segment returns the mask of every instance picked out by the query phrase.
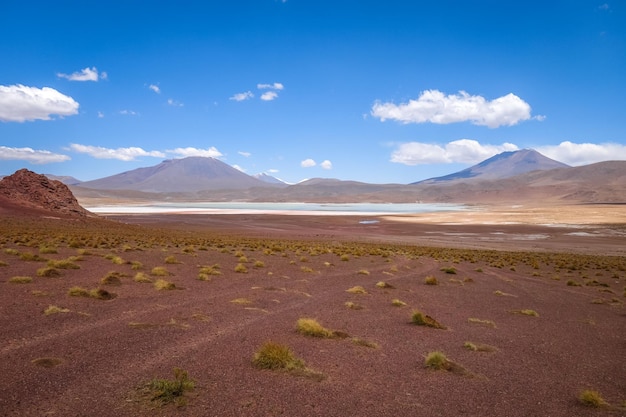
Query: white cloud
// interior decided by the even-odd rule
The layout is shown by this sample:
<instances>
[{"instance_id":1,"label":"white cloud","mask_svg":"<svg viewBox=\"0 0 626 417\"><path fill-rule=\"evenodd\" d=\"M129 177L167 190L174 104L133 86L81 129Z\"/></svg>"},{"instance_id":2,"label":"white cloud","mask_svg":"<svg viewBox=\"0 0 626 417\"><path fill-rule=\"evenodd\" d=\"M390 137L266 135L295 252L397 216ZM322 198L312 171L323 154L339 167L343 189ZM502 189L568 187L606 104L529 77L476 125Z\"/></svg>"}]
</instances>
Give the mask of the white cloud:
<instances>
[{"instance_id":1,"label":"white cloud","mask_svg":"<svg viewBox=\"0 0 626 417\"><path fill-rule=\"evenodd\" d=\"M250 91L245 91L247 92L239 93L235 94L229 98L230 100L239 101L237 102L248 100L254 97L254 94Z\"/></svg>"},{"instance_id":2,"label":"white cloud","mask_svg":"<svg viewBox=\"0 0 626 417\"><path fill-rule=\"evenodd\" d=\"M57 154L44 150L35 150L29 147L15 148L0 146L0 160L17 160L26 161L35 164L42 164L67 161L71 159L68 155Z\"/></svg>"},{"instance_id":3,"label":"white cloud","mask_svg":"<svg viewBox=\"0 0 626 417\"><path fill-rule=\"evenodd\" d=\"M327 160L324 160L320 165L323 169L330 170L332 169L332 165L331 161Z\"/></svg>"},{"instance_id":4,"label":"white cloud","mask_svg":"<svg viewBox=\"0 0 626 417\"><path fill-rule=\"evenodd\" d=\"M98 118L104 118L105 116L103 112L99 111L98 110L98 115L97 113Z\"/></svg>"},{"instance_id":5,"label":"white cloud","mask_svg":"<svg viewBox=\"0 0 626 417\"><path fill-rule=\"evenodd\" d=\"M107 73L105 72L99 73L96 67L89 68L88 67L76 72L71 74L57 73L57 77L67 79L71 81L92 81L96 82L100 79L107 79Z\"/></svg>"},{"instance_id":6,"label":"white cloud","mask_svg":"<svg viewBox=\"0 0 626 417\"><path fill-rule=\"evenodd\" d=\"M126 110L121 110L119 113L122 115L127 115L134 116L138 115L138 113L134 111L124 109Z\"/></svg>"},{"instance_id":7,"label":"white cloud","mask_svg":"<svg viewBox=\"0 0 626 417\"><path fill-rule=\"evenodd\" d=\"M0 121L20 122L38 120L51 120L51 115L66 116L73 115L78 113L79 103L75 101L72 97L67 96L52 88L46 87L41 88L34 87L30 87L18 84L9 86L0 85Z\"/></svg>"},{"instance_id":8,"label":"white cloud","mask_svg":"<svg viewBox=\"0 0 626 417\"><path fill-rule=\"evenodd\" d=\"M573 143L569 141L565 141L557 145L545 146L537 147L536 150L548 157L567 164L576 166L611 160L626 160L626 145L614 143L603 143L599 144L589 143Z\"/></svg>"},{"instance_id":9,"label":"white cloud","mask_svg":"<svg viewBox=\"0 0 626 417\"><path fill-rule=\"evenodd\" d=\"M282 90L284 89L284 85L282 83L278 83L276 82L272 84L257 84L257 88L260 89L265 89Z\"/></svg>"},{"instance_id":10,"label":"white cloud","mask_svg":"<svg viewBox=\"0 0 626 417\"><path fill-rule=\"evenodd\" d=\"M314 160L309 158L304 160L300 162L301 167L306 168L313 167L317 165L317 164Z\"/></svg>"},{"instance_id":11,"label":"white cloud","mask_svg":"<svg viewBox=\"0 0 626 417\"><path fill-rule=\"evenodd\" d=\"M179 107L183 107L184 105L184 104L176 100L170 98L170 99L167 100L167 104L171 106Z\"/></svg>"},{"instance_id":12,"label":"white cloud","mask_svg":"<svg viewBox=\"0 0 626 417\"><path fill-rule=\"evenodd\" d=\"M269 169L265 172L272 174L278 173L280 171L277 169Z\"/></svg>"},{"instance_id":13,"label":"white cloud","mask_svg":"<svg viewBox=\"0 0 626 417\"><path fill-rule=\"evenodd\" d=\"M389 102L385 103L378 101L373 105L371 112L372 116L377 117L382 121L389 119L398 121L405 124L412 123L423 123L428 122L438 124L445 124L468 121L476 125L486 126L493 128L505 125L510 126L531 118L531 106L513 93L489 101L481 96L472 96L461 90L459 94L447 95L437 90L427 90L422 92L418 98L398 105Z\"/></svg>"},{"instance_id":14,"label":"white cloud","mask_svg":"<svg viewBox=\"0 0 626 417\"><path fill-rule=\"evenodd\" d=\"M278 96L278 94L274 91L266 91L268 92L264 92L260 97L261 100L266 101L271 101L277 98Z\"/></svg>"},{"instance_id":15,"label":"white cloud","mask_svg":"<svg viewBox=\"0 0 626 417\"><path fill-rule=\"evenodd\" d=\"M149 89L158 94L162 93L159 86L154 84L150 84L148 87Z\"/></svg>"},{"instance_id":16,"label":"white cloud","mask_svg":"<svg viewBox=\"0 0 626 417\"><path fill-rule=\"evenodd\" d=\"M168 153L177 155L181 157L186 157L197 156L217 158L223 156L221 152L218 151L215 147L211 147L206 149L202 149L191 147L184 148L178 148L171 150L165 151Z\"/></svg>"},{"instance_id":17,"label":"white cloud","mask_svg":"<svg viewBox=\"0 0 626 417\"><path fill-rule=\"evenodd\" d=\"M391 153L391 162L399 163L413 166L414 165L444 163L462 163L471 164L480 162L501 152L519 150L516 145L509 143L504 143L500 145L482 145L478 141L467 139L462 139L450 142L443 146L436 144L413 142L399 144L396 150Z\"/></svg>"},{"instance_id":18,"label":"white cloud","mask_svg":"<svg viewBox=\"0 0 626 417\"><path fill-rule=\"evenodd\" d=\"M232 165L232 167L240 171L241 172L245 173L247 171L240 166L235 164L236 165Z\"/></svg>"},{"instance_id":19,"label":"white cloud","mask_svg":"<svg viewBox=\"0 0 626 417\"><path fill-rule=\"evenodd\" d=\"M137 147L116 148L116 149L85 145L77 144L70 144L70 149L76 152L87 154L98 159L115 159L123 161L132 161L139 157L146 156L164 158L165 154L159 151L145 151L144 149Z\"/></svg>"},{"instance_id":20,"label":"white cloud","mask_svg":"<svg viewBox=\"0 0 626 417\"><path fill-rule=\"evenodd\" d=\"M251 156L251 153L250 152L238 151L238 154L242 156L246 157L246 158Z\"/></svg>"},{"instance_id":21,"label":"white cloud","mask_svg":"<svg viewBox=\"0 0 626 417\"><path fill-rule=\"evenodd\" d=\"M609 4L605 3L601 5L598 8L601 10L609 10L610 7Z\"/></svg>"}]
</instances>

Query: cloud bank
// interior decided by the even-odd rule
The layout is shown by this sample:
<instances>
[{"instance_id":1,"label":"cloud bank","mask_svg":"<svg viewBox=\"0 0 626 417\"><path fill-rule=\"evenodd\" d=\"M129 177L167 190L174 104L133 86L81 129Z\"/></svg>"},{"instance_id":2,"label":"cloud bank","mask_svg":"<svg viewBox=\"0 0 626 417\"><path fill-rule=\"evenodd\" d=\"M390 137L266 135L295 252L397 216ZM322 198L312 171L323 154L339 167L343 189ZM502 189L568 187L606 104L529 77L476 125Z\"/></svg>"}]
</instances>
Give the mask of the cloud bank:
<instances>
[{"instance_id":1,"label":"cloud bank","mask_svg":"<svg viewBox=\"0 0 626 417\"><path fill-rule=\"evenodd\" d=\"M371 115L383 121L390 119L406 124L411 123L423 123L448 124L468 121L473 124L493 128L504 126L511 126L531 118L531 109L530 105L517 96L511 93L490 101L481 96L471 95L462 90L457 94L446 95L438 90L426 90L421 93L417 99L410 100L406 103L397 104L377 101L371 109ZM543 116L537 118L542 121Z\"/></svg>"},{"instance_id":2,"label":"cloud bank","mask_svg":"<svg viewBox=\"0 0 626 417\"><path fill-rule=\"evenodd\" d=\"M70 149L75 152L80 153L87 154L97 159L114 159L122 161L134 161L136 158L144 156L165 158L165 153L158 151L146 151L140 147L110 148L77 144L70 144Z\"/></svg>"},{"instance_id":3,"label":"cloud bank","mask_svg":"<svg viewBox=\"0 0 626 417\"><path fill-rule=\"evenodd\" d=\"M0 160L17 160L26 161L35 164L41 164L61 162L72 159L66 155L53 153L45 150L35 150L28 147L16 148L0 146Z\"/></svg>"},{"instance_id":4,"label":"cloud bank","mask_svg":"<svg viewBox=\"0 0 626 417\"><path fill-rule=\"evenodd\" d=\"M76 72L71 74L57 73L57 77L66 79L72 81L78 81L82 82L87 81L91 81L96 82L100 79L107 79L107 73L103 72L99 73L96 67L90 68L88 67Z\"/></svg>"},{"instance_id":5,"label":"cloud bank","mask_svg":"<svg viewBox=\"0 0 626 417\"><path fill-rule=\"evenodd\" d=\"M78 113L79 103L75 101L72 97L67 96L52 88L47 87L39 88L26 86L19 84L7 86L0 85L0 121L7 122L19 122L39 120L50 120L52 115L57 115L61 117L66 116L74 115Z\"/></svg>"},{"instance_id":6,"label":"cloud bank","mask_svg":"<svg viewBox=\"0 0 626 417\"><path fill-rule=\"evenodd\" d=\"M567 164L576 166L585 165L598 162L612 160L626 160L626 145L614 143L603 143L599 144L589 143L573 143L569 141L565 141L557 145L541 146L534 149L548 157Z\"/></svg>"},{"instance_id":7,"label":"cloud bank","mask_svg":"<svg viewBox=\"0 0 626 417\"><path fill-rule=\"evenodd\" d=\"M214 147L203 149L191 147L186 147L184 148L178 148L171 150L165 151L169 154L173 154L180 157L187 157L196 156L218 158L224 155Z\"/></svg>"},{"instance_id":8,"label":"cloud bank","mask_svg":"<svg viewBox=\"0 0 626 417\"><path fill-rule=\"evenodd\" d=\"M390 162L399 163L412 166L417 165L447 163L456 163L475 164L504 151L512 151L520 149L515 145L510 143L504 143L500 145L482 145L478 141L469 139L460 139L443 145L417 142L413 142L398 144L397 149L392 152Z\"/></svg>"}]
</instances>

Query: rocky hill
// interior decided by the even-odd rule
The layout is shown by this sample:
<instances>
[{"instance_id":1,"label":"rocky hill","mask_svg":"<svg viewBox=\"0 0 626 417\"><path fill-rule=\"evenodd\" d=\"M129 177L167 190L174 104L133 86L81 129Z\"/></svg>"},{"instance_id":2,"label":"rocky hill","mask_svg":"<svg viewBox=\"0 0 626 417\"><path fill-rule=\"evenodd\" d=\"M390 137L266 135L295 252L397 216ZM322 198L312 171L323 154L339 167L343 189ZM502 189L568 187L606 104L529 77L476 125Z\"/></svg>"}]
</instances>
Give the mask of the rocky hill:
<instances>
[{"instance_id":1,"label":"rocky hill","mask_svg":"<svg viewBox=\"0 0 626 417\"><path fill-rule=\"evenodd\" d=\"M21 169L10 175L0 179L0 208L4 211L28 213L26 212L39 211L47 212L53 215L75 216L84 217L95 216L83 208L66 185L59 181L50 179L44 176L25 169Z\"/></svg>"}]
</instances>

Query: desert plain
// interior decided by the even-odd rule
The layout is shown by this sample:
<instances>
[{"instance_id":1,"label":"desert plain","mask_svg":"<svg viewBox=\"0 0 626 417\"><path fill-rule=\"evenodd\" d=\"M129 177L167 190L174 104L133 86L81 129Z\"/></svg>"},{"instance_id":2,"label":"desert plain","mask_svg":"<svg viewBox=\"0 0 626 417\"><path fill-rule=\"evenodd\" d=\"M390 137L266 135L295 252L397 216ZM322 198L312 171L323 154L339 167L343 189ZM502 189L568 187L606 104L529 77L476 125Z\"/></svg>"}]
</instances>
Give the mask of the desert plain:
<instances>
[{"instance_id":1,"label":"desert plain","mask_svg":"<svg viewBox=\"0 0 626 417\"><path fill-rule=\"evenodd\" d=\"M476 211L376 217L249 214L110 215L105 218L70 218L12 209L0 212L0 323L2 330L0 396L0 416L167 416L589 416L626 415L626 205L573 205L569 206L490 206ZM284 368L264 369L260 359L268 341L292 353L296 359ZM312 335L297 329L302 319L312 319L324 330ZM425 360L433 351L446 355L440 370Z\"/></svg>"}]
</instances>

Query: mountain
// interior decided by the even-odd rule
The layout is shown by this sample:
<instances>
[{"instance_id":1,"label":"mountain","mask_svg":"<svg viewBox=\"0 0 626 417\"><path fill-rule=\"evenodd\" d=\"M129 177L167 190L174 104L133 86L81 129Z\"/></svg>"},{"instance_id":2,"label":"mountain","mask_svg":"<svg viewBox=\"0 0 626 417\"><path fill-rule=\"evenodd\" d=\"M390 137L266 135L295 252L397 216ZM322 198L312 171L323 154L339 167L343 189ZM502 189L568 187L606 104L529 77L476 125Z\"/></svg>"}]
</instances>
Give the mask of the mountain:
<instances>
[{"instance_id":1,"label":"mountain","mask_svg":"<svg viewBox=\"0 0 626 417\"><path fill-rule=\"evenodd\" d=\"M10 212L16 214L49 214L85 217L94 216L80 205L68 187L60 181L51 180L44 175L34 173L26 169L21 169L11 175L3 177L0 181L0 212Z\"/></svg>"},{"instance_id":2,"label":"mountain","mask_svg":"<svg viewBox=\"0 0 626 417\"><path fill-rule=\"evenodd\" d=\"M511 177L529 172L541 170L549 170L570 167L567 165L549 158L534 150L530 149L522 149L524 150L503 152L473 166L455 173L418 182L413 184L439 182L444 182L463 179L502 179Z\"/></svg>"},{"instance_id":3,"label":"mountain","mask_svg":"<svg viewBox=\"0 0 626 417\"><path fill-rule=\"evenodd\" d=\"M78 185L83 182L71 176L61 176L50 174L42 174L44 175L48 178L52 180L56 180L61 182L67 185Z\"/></svg>"},{"instance_id":4,"label":"mountain","mask_svg":"<svg viewBox=\"0 0 626 417\"><path fill-rule=\"evenodd\" d=\"M273 176L269 175L265 173L261 173L253 175L253 177L262 181L266 183L272 184L283 185L285 186L290 185L285 182Z\"/></svg>"},{"instance_id":5,"label":"mountain","mask_svg":"<svg viewBox=\"0 0 626 417\"><path fill-rule=\"evenodd\" d=\"M173 192L184 193L195 192L205 190L232 189L247 189L253 187L269 186L269 184L246 174L215 158L201 157L186 157L188 158L166 160L155 166L136 169L100 179L81 183L79 187L84 188L103 190L130 190L155 193L169 193Z\"/></svg>"}]
</instances>

